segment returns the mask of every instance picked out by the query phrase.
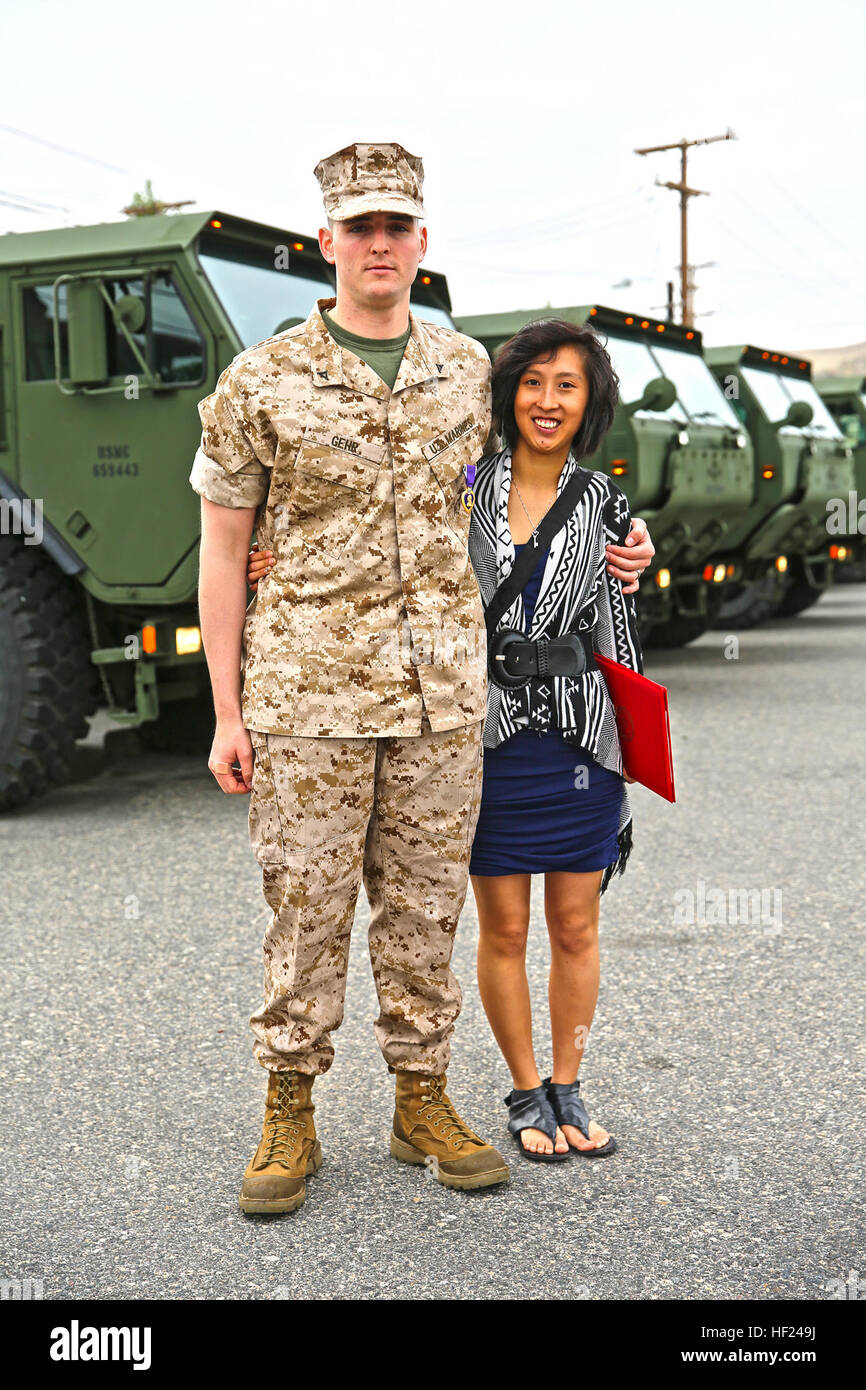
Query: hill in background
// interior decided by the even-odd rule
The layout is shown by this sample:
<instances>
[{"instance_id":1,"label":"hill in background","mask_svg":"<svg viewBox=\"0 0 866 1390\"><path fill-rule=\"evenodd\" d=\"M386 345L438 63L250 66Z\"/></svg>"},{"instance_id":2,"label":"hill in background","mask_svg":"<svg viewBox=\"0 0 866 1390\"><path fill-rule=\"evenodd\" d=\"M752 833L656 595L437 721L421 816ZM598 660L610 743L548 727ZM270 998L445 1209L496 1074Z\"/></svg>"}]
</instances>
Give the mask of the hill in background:
<instances>
[{"instance_id":1,"label":"hill in background","mask_svg":"<svg viewBox=\"0 0 866 1390\"><path fill-rule=\"evenodd\" d=\"M825 377L843 377L860 375L866 378L866 342L846 346L808 350L797 350L798 354L811 362L813 379Z\"/></svg>"}]
</instances>

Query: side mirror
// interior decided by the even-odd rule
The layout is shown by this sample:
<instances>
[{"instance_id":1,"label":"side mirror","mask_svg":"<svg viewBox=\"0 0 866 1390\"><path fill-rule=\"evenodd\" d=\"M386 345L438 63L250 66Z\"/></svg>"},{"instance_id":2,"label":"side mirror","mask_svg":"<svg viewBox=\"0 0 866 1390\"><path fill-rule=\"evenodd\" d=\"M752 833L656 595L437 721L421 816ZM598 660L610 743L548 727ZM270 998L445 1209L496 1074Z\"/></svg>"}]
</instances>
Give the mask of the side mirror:
<instances>
[{"instance_id":1,"label":"side mirror","mask_svg":"<svg viewBox=\"0 0 866 1390\"><path fill-rule=\"evenodd\" d=\"M785 417L773 423L773 428L778 430L784 427L791 426L797 428L804 428L810 424L813 418L813 407L806 401L793 401L789 407Z\"/></svg>"},{"instance_id":2,"label":"side mirror","mask_svg":"<svg viewBox=\"0 0 866 1390\"><path fill-rule=\"evenodd\" d=\"M273 331L271 336L275 336L280 333L305 322L302 317L295 316L293 317L288 317L282 320Z\"/></svg>"},{"instance_id":3,"label":"side mirror","mask_svg":"<svg viewBox=\"0 0 866 1390\"><path fill-rule=\"evenodd\" d=\"M671 408L677 397L676 388L673 382L665 377L657 377L648 382L640 399L629 403L624 407L627 414L632 415L641 409L656 412L664 412Z\"/></svg>"},{"instance_id":4,"label":"side mirror","mask_svg":"<svg viewBox=\"0 0 866 1390\"><path fill-rule=\"evenodd\" d=\"M67 380L76 385L91 384L106 381L108 377L108 364L105 313L106 305L97 282L92 280L71 280L67 283L68 349L69 370Z\"/></svg>"},{"instance_id":5,"label":"side mirror","mask_svg":"<svg viewBox=\"0 0 866 1390\"><path fill-rule=\"evenodd\" d=\"M137 295L131 294L122 295L115 303L114 308L115 316L120 319L131 334L139 332L144 328L146 317L146 308L144 299Z\"/></svg>"}]
</instances>

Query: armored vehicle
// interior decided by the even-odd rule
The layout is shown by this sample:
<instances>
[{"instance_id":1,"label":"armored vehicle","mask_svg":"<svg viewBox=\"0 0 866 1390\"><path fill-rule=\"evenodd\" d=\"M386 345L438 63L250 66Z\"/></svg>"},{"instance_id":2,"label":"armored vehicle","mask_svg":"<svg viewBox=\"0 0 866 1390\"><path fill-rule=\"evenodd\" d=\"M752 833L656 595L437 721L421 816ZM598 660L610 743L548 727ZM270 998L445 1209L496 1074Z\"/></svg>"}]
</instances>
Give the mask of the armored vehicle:
<instances>
[{"instance_id":1,"label":"armored vehicle","mask_svg":"<svg viewBox=\"0 0 866 1390\"><path fill-rule=\"evenodd\" d=\"M841 430L854 455L855 482L854 495L840 501L842 505L830 509L831 544L835 537L837 548L851 551L852 564L838 568L836 578L863 580L866 576L866 377L857 376L819 379L815 383L816 389Z\"/></svg>"},{"instance_id":2,"label":"armored vehicle","mask_svg":"<svg viewBox=\"0 0 866 1390\"><path fill-rule=\"evenodd\" d=\"M801 358L752 346L707 348L706 360L754 443L757 467L754 498L733 536L739 559L739 585L720 613L720 622L746 628L772 615L792 616L816 602L831 581L839 550L828 530L828 500L847 496L854 483L854 453L812 383L810 363Z\"/></svg>"},{"instance_id":3,"label":"armored vehicle","mask_svg":"<svg viewBox=\"0 0 866 1390\"><path fill-rule=\"evenodd\" d=\"M202 432L195 404L212 389L221 370L238 352L306 318L316 299L332 293L333 271L320 255L316 238L215 211L206 211L0 236L0 809L18 805L67 775L72 744L87 733L87 718L102 704L119 724L136 725L162 746L188 746L212 711L196 605L200 507L187 479ZM422 268L412 293L419 316L451 324L446 279Z\"/></svg>"}]
</instances>

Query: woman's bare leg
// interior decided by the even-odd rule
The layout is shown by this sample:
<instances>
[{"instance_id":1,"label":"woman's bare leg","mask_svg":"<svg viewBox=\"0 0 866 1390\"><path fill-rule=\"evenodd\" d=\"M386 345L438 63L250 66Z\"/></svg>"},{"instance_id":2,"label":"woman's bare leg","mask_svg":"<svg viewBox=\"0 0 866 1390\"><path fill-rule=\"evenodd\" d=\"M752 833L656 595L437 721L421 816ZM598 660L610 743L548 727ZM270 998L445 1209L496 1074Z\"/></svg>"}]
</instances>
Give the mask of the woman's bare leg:
<instances>
[{"instance_id":1,"label":"woman's bare leg","mask_svg":"<svg viewBox=\"0 0 866 1390\"><path fill-rule=\"evenodd\" d=\"M599 983L599 950L598 946L599 894L602 870L590 873L551 872L545 875L545 910L551 949L551 967L549 979L549 998L553 1047L553 1069L550 1079L559 1083L572 1083L577 1077L597 1002ZM591 1121L589 1141L575 1126L562 1126L570 1145L583 1149L602 1147L611 1138L605 1129Z\"/></svg>"},{"instance_id":2,"label":"woman's bare leg","mask_svg":"<svg viewBox=\"0 0 866 1390\"><path fill-rule=\"evenodd\" d=\"M511 1074L514 1089L531 1090L541 1084L533 1049L530 999L525 964L525 955L529 921L531 877L528 873L501 876L473 875L471 879L477 906L479 925L477 971L479 991L488 1021ZM522 1131L522 1143L528 1151L551 1153L553 1146L548 1136L532 1127ZM557 1129L556 1149L565 1153L568 1144Z\"/></svg>"}]
</instances>

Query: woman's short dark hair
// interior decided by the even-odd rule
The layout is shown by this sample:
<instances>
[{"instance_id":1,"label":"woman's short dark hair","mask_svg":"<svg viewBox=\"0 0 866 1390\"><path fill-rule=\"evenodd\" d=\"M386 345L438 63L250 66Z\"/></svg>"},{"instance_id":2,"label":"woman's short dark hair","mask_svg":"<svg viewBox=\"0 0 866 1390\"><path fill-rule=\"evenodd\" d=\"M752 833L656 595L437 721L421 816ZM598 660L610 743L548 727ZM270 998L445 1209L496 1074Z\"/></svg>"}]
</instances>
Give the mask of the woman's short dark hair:
<instances>
[{"instance_id":1,"label":"woman's short dark hair","mask_svg":"<svg viewBox=\"0 0 866 1390\"><path fill-rule=\"evenodd\" d=\"M519 438L514 413L514 400L521 379L527 367L534 362L551 361L562 346L574 346L580 351L588 380L588 398L583 420L572 442L571 450L578 461L594 455L612 424L619 397L619 380L600 336L590 324L581 325L560 319L548 319L529 323L502 346L494 361L492 377L492 393L494 425L508 447L513 448Z\"/></svg>"}]
</instances>

